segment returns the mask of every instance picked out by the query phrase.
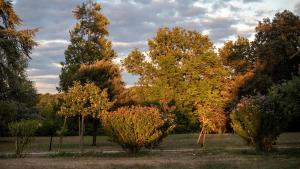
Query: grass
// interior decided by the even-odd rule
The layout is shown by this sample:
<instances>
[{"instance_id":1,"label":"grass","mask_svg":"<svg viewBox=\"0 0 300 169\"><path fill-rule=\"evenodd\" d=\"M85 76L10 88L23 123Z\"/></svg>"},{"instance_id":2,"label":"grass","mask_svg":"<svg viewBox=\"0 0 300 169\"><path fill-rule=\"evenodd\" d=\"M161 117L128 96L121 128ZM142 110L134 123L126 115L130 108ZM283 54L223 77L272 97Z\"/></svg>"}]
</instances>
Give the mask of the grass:
<instances>
[{"instance_id":1,"label":"grass","mask_svg":"<svg viewBox=\"0 0 300 169\"><path fill-rule=\"evenodd\" d=\"M197 138L199 134L193 133L191 134L177 134L171 135L165 139L163 143L157 148L162 150L167 149L199 149L200 147L196 143ZM221 134L219 135L208 135L207 138L206 147L219 148L246 147L245 146L242 141L238 136L231 134ZM97 146L91 146L92 140L92 136L86 136L84 139L86 151L97 151L118 150L122 150L118 144L110 142L108 137L104 136L97 136ZM43 152L48 151L49 143L49 137L36 137L32 144L24 151L29 152ZM78 147L79 140L78 136L64 137L64 143L62 147L62 151L71 152L75 151L79 151L79 145ZM14 145L13 138L0 138L0 152L5 153L14 151ZM53 141L53 146L52 144L53 151L58 151L58 144L59 138L54 136ZM289 136L287 137L293 137ZM293 136L294 137L298 136Z\"/></svg>"},{"instance_id":2,"label":"grass","mask_svg":"<svg viewBox=\"0 0 300 169\"><path fill-rule=\"evenodd\" d=\"M196 143L198 134L178 134L169 136L161 145L158 149L166 151L144 151L134 156L124 153L113 153L111 154L103 153L102 150L122 150L117 144L109 142L107 137L103 136L97 137L97 147L90 146L93 137L85 137L86 149L84 154L72 153L79 151L78 144L78 137L67 137L64 139L63 152L58 154L54 154L42 157L28 156L26 158L16 159L11 156L4 156L0 157L0 168L15 169L21 168L28 169L32 169L43 168L47 169L54 168L60 169L71 168L111 169L115 168L132 169L146 169L150 168L175 169L188 168L221 169L250 168L275 169L279 168L288 169L300 168L300 133L285 133L280 136L275 146L275 150L269 153L263 153L257 152L252 148L247 147L238 136L232 134L212 135L208 135L206 142L206 147L201 149ZM30 152L44 152L48 151L48 146L49 138L45 137L37 137L31 146L25 151ZM13 152L14 146L12 138L0 138L0 153L9 152ZM54 138L54 152L57 148L58 138ZM165 150L177 150L168 152ZM182 150L190 150L188 151L180 151Z\"/></svg>"}]
</instances>

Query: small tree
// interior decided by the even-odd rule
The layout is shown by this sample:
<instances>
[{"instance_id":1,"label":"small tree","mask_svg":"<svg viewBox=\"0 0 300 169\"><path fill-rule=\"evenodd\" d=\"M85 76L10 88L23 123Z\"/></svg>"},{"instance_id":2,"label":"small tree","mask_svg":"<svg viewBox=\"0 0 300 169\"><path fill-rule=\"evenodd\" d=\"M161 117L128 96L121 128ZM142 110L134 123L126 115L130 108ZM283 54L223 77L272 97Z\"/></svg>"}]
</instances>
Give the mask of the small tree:
<instances>
[{"instance_id":1,"label":"small tree","mask_svg":"<svg viewBox=\"0 0 300 169\"><path fill-rule=\"evenodd\" d=\"M116 142L121 145L123 149L127 150L131 153L136 153L143 147L157 141L163 134L162 127L165 125L166 121L164 121L159 110L153 107L143 107L138 106L129 108L127 107L118 108L115 112L109 113L103 113L101 117L104 129L105 129L114 142Z\"/></svg>"},{"instance_id":2,"label":"small tree","mask_svg":"<svg viewBox=\"0 0 300 169\"><path fill-rule=\"evenodd\" d=\"M198 119L201 125L201 128L197 143L202 147L204 146L206 134L213 132L215 133L218 132L222 132L225 128L226 121L227 119L225 114L223 110L222 112L222 109L213 108L212 106L208 104L204 104L204 105L199 104L198 106L197 104L197 108L196 112L198 116Z\"/></svg>"},{"instance_id":3,"label":"small tree","mask_svg":"<svg viewBox=\"0 0 300 169\"><path fill-rule=\"evenodd\" d=\"M33 139L33 137L37 129L39 124L38 121L32 120L22 120L18 122L13 122L9 124L9 130L12 136L15 137L15 152L17 157L21 157L22 155L22 153L25 147L31 143Z\"/></svg>"},{"instance_id":4,"label":"small tree","mask_svg":"<svg viewBox=\"0 0 300 169\"><path fill-rule=\"evenodd\" d=\"M61 102L60 101L59 96L60 98L60 94L50 94L46 93L48 94L42 94L38 96L39 100L36 106L37 109L42 119L41 124L42 122L42 125L37 132L37 134L50 136L49 147L49 151L53 150L52 149L53 136L55 136L60 128L62 122L59 116L57 116L57 112L59 111Z\"/></svg>"},{"instance_id":5,"label":"small tree","mask_svg":"<svg viewBox=\"0 0 300 169\"><path fill-rule=\"evenodd\" d=\"M101 113L105 112L110 109L114 102L110 102L106 90L100 91L100 89L93 83L88 82L82 86L79 82L75 82L72 88L69 89L69 90L63 97L64 102L59 113L60 114L66 117L70 117L78 115L79 117L79 122L80 150L83 154L84 133L85 125L84 121L87 116L91 116L94 118L99 118Z\"/></svg>"}]
</instances>

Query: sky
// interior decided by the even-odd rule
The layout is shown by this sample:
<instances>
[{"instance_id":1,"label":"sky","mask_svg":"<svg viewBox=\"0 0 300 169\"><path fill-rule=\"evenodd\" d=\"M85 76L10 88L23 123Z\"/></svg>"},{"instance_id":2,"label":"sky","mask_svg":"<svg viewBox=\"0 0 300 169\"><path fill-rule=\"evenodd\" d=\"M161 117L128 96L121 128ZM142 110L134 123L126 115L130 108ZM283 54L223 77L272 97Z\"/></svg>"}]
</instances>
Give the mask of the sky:
<instances>
[{"instance_id":1,"label":"sky","mask_svg":"<svg viewBox=\"0 0 300 169\"><path fill-rule=\"evenodd\" d=\"M108 38L112 41L113 49L119 54L115 61L118 65L121 60L125 58L130 51L135 48L139 48L143 51L147 51L147 40L153 38L158 28L163 27L170 27L180 26L190 30L195 30L208 35L218 49L225 41L235 39L238 35L245 36L251 39L254 38L255 27L258 22L267 17L272 18L276 12L280 12L287 9L300 16L300 0L97 0L102 6L101 12L109 18L110 22L109 30L110 34ZM72 10L78 5L86 0L13 0L14 6L16 12L23 21L23 25L18 29L31 28L39 28L39 32L36 35L35 40L40 44L32 52L27 71L29 79L33 81L37 89L38 93L57 93L56 87L58 87L60 70L61 70L60 62L64 61L64 51L67 47L69 43L69 31L75 25L76 21L72 14ZM138 77L130 75L125 70L122 74L124 82L129 86L134 84Z\"/></svg>"}]
</instances>

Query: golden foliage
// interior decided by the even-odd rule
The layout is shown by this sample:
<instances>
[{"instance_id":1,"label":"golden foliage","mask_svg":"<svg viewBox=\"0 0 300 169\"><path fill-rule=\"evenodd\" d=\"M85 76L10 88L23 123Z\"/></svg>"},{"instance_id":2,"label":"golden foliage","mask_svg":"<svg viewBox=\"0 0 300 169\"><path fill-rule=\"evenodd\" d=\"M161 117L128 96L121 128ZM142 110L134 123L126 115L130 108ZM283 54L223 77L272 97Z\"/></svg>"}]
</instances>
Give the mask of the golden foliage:
<instances>
[{"instance_id":1,"label":"golden foliage","mask_svg":"<svg viewBox=\"0 0 300 169\"><path fill-rule=\"evenodd\" d=\"M108 112L101 114L101 119L103 126L111 138L125 149L130 151L130 152L134 153L138 152L141 148L150 144L158 140L164 133L162 130L166 122L166 121L162 119L160 111L156 108L152 107L145 107L135 106L130 108L126 107L122 107L113 112ZM169 130L175 127L173 126L169 126Z\"/></svg>"},{"instance_id":2,"label":"golden foliage","mask_svg":"<svg viewBox=\"0 0 300 169\"><path fill-rule=\"evenodd\" d=\"M64 101L58 114L67 117L72 117L78 115L80 115L84 117L90 115L95 118L99 118L100 114L101 113L109 110L113 104L113 102L110 102L106 90L100 91L98 87L93 83L87 83L82 86L79 82L74 82L74 84L72 88L70 88L68 92L63 95L63 101Z\"/></svg>"}]
</instances>

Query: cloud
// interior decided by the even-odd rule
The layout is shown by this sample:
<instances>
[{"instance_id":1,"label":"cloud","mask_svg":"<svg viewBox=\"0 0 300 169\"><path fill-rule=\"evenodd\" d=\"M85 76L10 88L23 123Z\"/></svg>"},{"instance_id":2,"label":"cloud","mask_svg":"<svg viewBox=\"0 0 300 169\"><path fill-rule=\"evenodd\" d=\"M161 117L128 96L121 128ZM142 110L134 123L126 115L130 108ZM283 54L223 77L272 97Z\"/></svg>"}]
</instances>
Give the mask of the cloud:
<instances>
[{"instance_id":1,"label":"cloud","mask_svg":"<svg viewBox=\"0 0 300 169\"><path fill-rule=\"evenodd\" d=\"M72 15L72 11L77 5L81 3L81 0L70 0L66 1L56 0L18 0L15 5L16 10L18 15L22 18L24 26L25 27L35 28L39 28L41 30L37 34L37 39L45 39L49 40L54 39L68 39L68 31L75 22Z\"/></svg>"},{"instance_id":2,"label":"cloud","mask_svg":"<svg viewBox=\"0 0 300 169\"><path fill-rule=\"evenodd\" d=\"M33 76L28 76L32 79L57 79L58 77L58 75L54 74L56 75L47 75Z\"/></svg>"},{"instance_id":3,"label":"cloud","mask_svg":"<svg viewBox=\"0 0 300 169\"><path fill-rule=\"evenodd\" d=\"M295 13L299 15L300 15L300 2L299 2L295 5L294 9Z\"/></svg>"},{"instance_id":4,"label":"cloud","mask_svg":"<svg viewBox=\"0 0 300 169\"><path fill-rule=\"evenodd\" d=\"M34 85L36 87L40 93L57 93L56 86L57 88L57 84L55 84L47 82L35 82Z\"/></svg>"},{"instance_id":5,"label":"cloud","mask_svg":"<svg viewBox=\"0 0 300 169\"><path fill-rule=\"evenodd\" d=\"M244 3L250 3L257 2L255 3L259 2L262 2L262 0L243 0Z\"/></svg>"},{"instance_id":6,"label":"cloud","mask_svg":"<svg viewBox=\"0 0 300 169\"><path fill-rule=\"evenodd\" d=\"M154 37L159 27L169 27L180 26L189 29L199 31L210 36L213 42L219 46L227 39L239 34L249 37L253 34L256 23L264 17L272 16L277 9L273 4L280 4L271 0L215 0L213 1L207 0L117 0L98 0L102 6L102 13L107 16L111 23L109 27L110 36L109 37L112 41L113 47L117 52L119 57L114 61L118 63L134 48L139 48L143 51L147 51L147 40ZM27 72L30 78L35 81L39 92L45 92L49 91L54 92L59 81L58 76L61 69L60 62L64 61L64 52L69 42L69 31L75 25L76 21L73 17L72 11L75 7L83 2L83 0L14 0L15 9L23 21L24 25L19 28L40 28L35 39L40 45L33 50L30 63ZM125 82L129 85L134 84L138 78L123 71L122 75ZM292 10L300 13L300 5L295 3ZM284 0L279 0L283 5L276 6L284 7Z\"/></svg>"}]
</instances>

